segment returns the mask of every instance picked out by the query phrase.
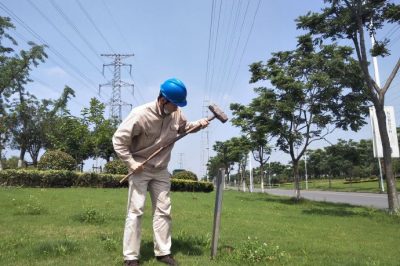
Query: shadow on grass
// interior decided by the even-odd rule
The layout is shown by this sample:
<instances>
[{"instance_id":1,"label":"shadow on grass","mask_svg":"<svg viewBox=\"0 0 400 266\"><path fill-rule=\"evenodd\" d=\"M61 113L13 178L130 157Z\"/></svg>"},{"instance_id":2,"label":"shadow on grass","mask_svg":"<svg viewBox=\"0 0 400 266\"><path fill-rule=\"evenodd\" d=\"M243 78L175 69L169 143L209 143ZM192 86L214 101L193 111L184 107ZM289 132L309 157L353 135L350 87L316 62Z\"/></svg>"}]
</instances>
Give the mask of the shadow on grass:
<instances>
[{"instance_id":1,"label":"shadow on grass","mask_svg":"<svg viewBox=\"0 0 400 266\"><path fill-rule=\"evenodd\" d=\"M202 256L207 248L208 242L205 237L193 236L182 235L178 233L177 237L172 239L172 254L182 254L186 256ZM143 241L141 247L141 261L149 261L154 259L154 246L152 241Z\"/></svg>"},{"instance_id":2,"label":"shadow on grass","mask_svg":"<svg viewBox=\"0 0 400 266\"><path fill-rule=\"evenodd\" d=\"M364 213L356 211L346 209L346 208L339 207L337 208L323 208L325 209L319 208L314 208L306 210L302 210L304 214L315 215L334 216L346 217L355 216L369 216L365 213Z\"/></svg>"},{"instance_id":3,"label":"shadow on grass","mask_svg":"<svg viewBox=\"0 0 400 266\"><path fill-rule=\"evenodd\" d=\"M254 197L237 196L238 199L244 201L260 201L276 203L288 205L299 205L309 203L310 201L301 197L298 201L295 197L277 196L275 196L270 194L264 193L266 194L259 194Z\"/></svg>"},{"instance_id":4,"label":"shadow on grass","mask_svg":"<svg viewBox=\"0 0 400 266\"><path fill-rule=\"evenodd\" d=\"M263 196L251 197L253 198L237 196L239 199L245 201L262 201L275 204L280 204L294 206L298 206L302 208L303 214L312 215L324 215L344 217L355 216L361 216L366 217L370 216L374 213L379 212L379 210L359 206L355 206L345 203L337 203L321 201L312 201L307 199L301 198L298 200L294 197L289 197L269 195L261 195Z\"/></svg>"}]
</instances>

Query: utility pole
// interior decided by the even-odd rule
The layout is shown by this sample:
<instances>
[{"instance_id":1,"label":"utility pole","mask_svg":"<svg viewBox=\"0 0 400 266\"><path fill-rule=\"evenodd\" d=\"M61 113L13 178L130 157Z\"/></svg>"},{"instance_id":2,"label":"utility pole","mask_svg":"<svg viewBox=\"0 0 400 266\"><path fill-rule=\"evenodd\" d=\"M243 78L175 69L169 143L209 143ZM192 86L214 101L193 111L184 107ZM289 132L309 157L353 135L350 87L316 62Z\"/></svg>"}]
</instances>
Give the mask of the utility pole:
<instances>
[{"instance_id":1,"label":"utility pole","mask_svg":"<svg viewBox=\"0 0 400 266\"><path fill-rule=\"evenodd\" d=\"M372 60L373 60L374 74L376 84L381 88L380 78L379 73L377 58L374 56L373 55ZM380 176L380 186L381 192L384 192L386 190L384 189L383 176L381 162L381 158L377 155L378 160L378 164ZM370 34L372 47L374 47L375 43L375 37L373 32ZM378 127L378 125L374 125L377 127ZM376 142L375 140L375 144L376 146ZM375 113L375 108L374 111ZM371 22L372 24L372 21ZM374 129L373 130L374 132Z\"/></svg>"},{"instance_id":2,"label":"utility pole","mask_svg":"<svg viewBox=\"0 0 400 266\"><path fill-rule=\"evenodd\" d=\"M99 95L101 87L106 86L112 86L112 93L110 101L108 104L110 107L110 117L119 120L117 121L122 121L122 105L130 105L132 109L132 104L129 104L121 100L121 87L132 87L132 93L133 95L134 84L127 83L121 80L121 66L128 66L130 69L129 73L131 74L132 66L131 64L126 64L122 63L123 59L134 56L134 54L100 54L103 56L109 57L114 59L112 63L108 64L103 64L103 76L104 74L104 66L113 66L114 71L113 72L113 77L112 81L108 82L109 83L99 85Z\"/></svg>"}]
</instances>

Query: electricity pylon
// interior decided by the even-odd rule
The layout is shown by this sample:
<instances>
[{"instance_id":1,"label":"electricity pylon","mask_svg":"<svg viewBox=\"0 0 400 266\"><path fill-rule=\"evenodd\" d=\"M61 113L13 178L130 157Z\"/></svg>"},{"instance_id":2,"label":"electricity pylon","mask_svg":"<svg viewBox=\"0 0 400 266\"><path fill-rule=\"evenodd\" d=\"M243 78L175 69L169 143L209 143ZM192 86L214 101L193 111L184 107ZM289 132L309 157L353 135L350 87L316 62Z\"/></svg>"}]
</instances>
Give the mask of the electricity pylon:
<instances>
[{"instance_id":1,"label":"electricity pylon","mask_svg":"<svg viewBox=\"0 0 400 266\"><path fill-rule=\"evenodd\" d=\"M130 105L132 109L132 104L129 104L121 100L121 87L132 87L132 92L134 88L134 84L128 83L121 80L121 66L129 66L129 73L131 73L132 68L132 64L123 64L121 60L135 55L133 54L102 54L100 55L113 58L115 60L109 64L103 64L103 76L104 74L104 67L109 66L113 66L114 71L113 72L113 78L109 83L99 85L99 95L101 87L106 86L112 86L112 93L111 98L108 104L110 107L110 118L119 120L117 121L122 121L122 105Z\"/></svg>"}]
</instances>

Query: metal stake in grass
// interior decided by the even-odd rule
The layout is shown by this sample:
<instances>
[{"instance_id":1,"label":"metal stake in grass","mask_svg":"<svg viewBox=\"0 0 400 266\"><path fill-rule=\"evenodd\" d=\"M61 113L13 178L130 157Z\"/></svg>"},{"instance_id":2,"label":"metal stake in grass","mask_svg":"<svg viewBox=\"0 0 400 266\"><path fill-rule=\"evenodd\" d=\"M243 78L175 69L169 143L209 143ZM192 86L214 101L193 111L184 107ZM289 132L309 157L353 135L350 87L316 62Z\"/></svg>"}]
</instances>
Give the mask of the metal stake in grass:
<instances>
[{"instance_id":1,"label":"metal stake in grass","mask_svg":"<svg viewBox=\"0 0 400 266\"><path fill-rule=\"evenodd\" d=\"M220 227L221 216L222 204L223 188L222 184L223 178L225 175L225 170L223 169L219 169L216 182L216 195L215 204L214 217L213 230L211 248L211 259L215 258L217 254L217 251Z\"/></svg>"}]
</instances>

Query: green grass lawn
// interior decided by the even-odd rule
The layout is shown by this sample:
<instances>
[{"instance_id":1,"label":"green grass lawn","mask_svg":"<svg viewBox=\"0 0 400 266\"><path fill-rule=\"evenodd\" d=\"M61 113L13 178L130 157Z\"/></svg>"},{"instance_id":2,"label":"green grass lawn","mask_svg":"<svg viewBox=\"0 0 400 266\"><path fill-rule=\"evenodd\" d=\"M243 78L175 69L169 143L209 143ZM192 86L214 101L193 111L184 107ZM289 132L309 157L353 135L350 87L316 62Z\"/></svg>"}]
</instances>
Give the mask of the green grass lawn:
<instances>
[{"instance_id":1,"label":"green grass lawn","mask_svg":"<svg viewBox=\"0 0 400 266\"><path fill-rule=\"evenodd\" d=\"M261 194L251 194L225 190L223 201L221 227L218 255L215 260L210 261L210 249L215 193L188 193L176 192L172 193L173 207L173 253L182 266L203 265L399 265L400 227L400 217L390 216L379 210L340 204L321 203L305 201L295 204L291 199ZM125 216L127 189L68 188L64 189L0 188L0 265L122 265L122 236ZM141 261L143 265L160 265L153 257L150 201L148 198L143 224L142 249L142 257Z\"/></svg>"},{"instance_id":2,"label":"green grass lawn","mask_svg":"<svg viewBox=\"0 0 400 266\"><path fill-rule=\"evenodd\" d=\"M308 190L328 190L332 191L355 192L361 192L380 193L380 189L379 185L378 180L371 180L355 183L357 182L351 183L346 183L344 179L331 179L331 186L329 186L329 179L317 180L313 179L308 181ZM280 185L279 188L288 189L294 189L294 183L286 183ZM305 181L301 181L301 189L306 189L306 185ZM400 190L400 182L397 180L397 189ZM386 193L386 184L384 182L385 189ZM268 189L268 184L264 186Z\"/></svg>"}]
</instances>

